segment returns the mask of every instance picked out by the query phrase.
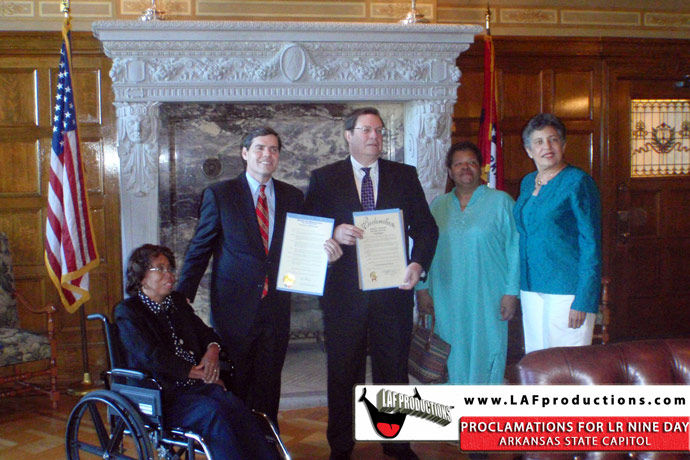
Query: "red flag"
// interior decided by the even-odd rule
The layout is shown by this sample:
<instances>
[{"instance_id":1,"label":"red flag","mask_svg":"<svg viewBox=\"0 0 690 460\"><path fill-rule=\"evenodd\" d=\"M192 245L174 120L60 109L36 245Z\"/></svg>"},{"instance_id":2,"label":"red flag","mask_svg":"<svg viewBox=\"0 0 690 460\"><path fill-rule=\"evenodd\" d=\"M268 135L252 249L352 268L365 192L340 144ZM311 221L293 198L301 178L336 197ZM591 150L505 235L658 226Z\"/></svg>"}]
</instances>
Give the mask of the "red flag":
<instances>
[{"instance_id":1,"label":"red flag","mask_svg":"<svg viewBox=\"0 0 690 460\"><path fill-rule=\"evenodd\" d=\"M62 31L63 38L54 109L52 146L50 166L45 246L45 262L49 275L59 292L63 304L69 313L73 313L85 302L90 299L89 288L89 271L99 265L99 259L95 245L90 219L89 206L78 136L72 85L70 30L69 18L67 18Z\"/></svg>"},{"instance_id":2,"label":"red flag","mask_svg":"<svg viewBox=\"0 0 690 460\"><path fill-rule=\"evenodd\" d=\"M486 35L485 40L484 69L484 92L482 110L480 123L479 146L483 159L484 169L482 176L490 187L500 190L505 190L503 168L502 144L498 121L496 97L496 78L494 64L494 48L491 35Z\"/></svg>"}]
</instances>

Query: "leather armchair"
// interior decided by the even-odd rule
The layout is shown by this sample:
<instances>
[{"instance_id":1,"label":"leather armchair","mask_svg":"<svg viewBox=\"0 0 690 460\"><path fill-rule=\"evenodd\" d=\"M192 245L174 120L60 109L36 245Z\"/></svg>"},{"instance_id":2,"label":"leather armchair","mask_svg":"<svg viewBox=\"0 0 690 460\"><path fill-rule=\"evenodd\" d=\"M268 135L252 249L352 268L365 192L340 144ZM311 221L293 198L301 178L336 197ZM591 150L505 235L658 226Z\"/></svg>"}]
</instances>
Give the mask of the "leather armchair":
<instances>
[{"instance_id":1,"label":"leather armchair","mask_svg":"<svg viewBox=\"0 0 690 460\"><path fill-rule=\"evenodd\" d=\"M666 339L625 342L613 344L578 347L561 347L535 351L525 356L514 368L510 377L511 383L538 385L582 385L615 384L640 385L659 384L690 384L690 339ZM665 460L690 459L690 454L684 453L636 452L638 453L610 452L530 453L523 454L524 460L607 460L654 459Z\"/></svg>"}]
</instances>

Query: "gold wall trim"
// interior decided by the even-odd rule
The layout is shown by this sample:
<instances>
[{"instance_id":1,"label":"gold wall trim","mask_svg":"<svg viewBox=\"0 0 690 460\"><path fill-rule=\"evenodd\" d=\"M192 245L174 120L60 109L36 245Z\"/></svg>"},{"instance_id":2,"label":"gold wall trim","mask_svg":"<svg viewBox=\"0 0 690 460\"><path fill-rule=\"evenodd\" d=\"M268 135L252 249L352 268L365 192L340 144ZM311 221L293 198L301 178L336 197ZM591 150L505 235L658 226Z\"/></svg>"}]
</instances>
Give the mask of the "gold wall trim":
<instances>
[{"instance_id":1,"label":"gold wall trim","mask_svg":"<svg viewBox=\"0 0 690 460\"><path fill-rule=\"evenodd\" d=\"M547 9L524 9L500 9L500 21L504 23L516 23L523 24L527 23L532 24L558 24L558 14L557 10Z\"/></svg>"},{"instance_id":2,"label":"gold wall trim","mask_svg":"<svg viewBox=\"0 0 690 460\"><path fill-rule=\"evenodd\" d=\"M593 10L584 11L570 10L563 10L561 13L561 23L571 25L605 25L628 26L640 26L642 21L640 12L597 11Z\"/></svg>"},{"instance_id":3,"label":"gold wall trim","mask_svg":"<svg viewBox=\"0 0 690 460\"><path fill-rule=\"evenodd\" d=\"M167 16L173 15L178 16L190 16L192 13L192 0L166 0L163 8ZM140 16L144 10L150 6L150 2L143 0L120 0L121 14L123 15L133 15Z\"/></svg>"},{"instance_id":4,"label":"gold wall trim","mask_svg":"<svg viewBox=\"0 0 690 460\"><path fill-rule=\"evenodd\" d=\"M71 10L70 14L74 17L91 18L113 18L112 11L113 3L109 2L79 2L71 1L70 6ZM64 18L64 13L60 12L60 3L55 1L47 1L43 2L39 2L39 16L44 17L55 17Z\"/></svg>"},{"instance_id":5,"label":"gold wall trim","mask_svg":"<svg viewBox=\"0 0 690 460\"><path fill-rule=\"evenodd\" d=\"M690 28L690 14L677 14L655 13L646 13L644 16L644 21L646 26L655 27L675 27Z\"/></svg>"},{"instance_id":6,"label":"gold wall trim","mask_svg":"<svg viewBox=\"0 0 690 460\"><path fill-rule=\"evenodd\" d=\"M259 1L209 0L197 0L196 11L197 16L216 16L239 18L243 17L260 18L316 18L322 19L355 18L365 19L366 15L366 4L351 2L331 2Z\"/></svg>"},{"instance_id":7,"label":"gold wall trim","mask_svg":"<svg viewBox=\"0 0 690 460\"><path fill-rule=\"evenodd\" d=\"M15 17L34 17L34 3L30 1L4 1L0 3L0 16Z\"/></svg>"}]
</instances>

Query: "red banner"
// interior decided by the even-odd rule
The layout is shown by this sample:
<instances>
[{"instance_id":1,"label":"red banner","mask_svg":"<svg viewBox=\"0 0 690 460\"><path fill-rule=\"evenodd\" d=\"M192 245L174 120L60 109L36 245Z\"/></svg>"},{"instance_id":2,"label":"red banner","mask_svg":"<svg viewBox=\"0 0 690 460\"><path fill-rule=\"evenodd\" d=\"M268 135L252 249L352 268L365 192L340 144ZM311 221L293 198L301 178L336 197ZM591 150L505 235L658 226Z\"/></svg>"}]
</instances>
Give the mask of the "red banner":
<instances>
[{"instance_id":1,"label":"red banner","mask_svg":"<svg viewBox=\"0 0 690 460\"><path fill-rule=\"evenodd\" d=\"M484 168L482 177L490 187L500 190L505 190L504 181L502 146L501 134L498 124L497 99L496 73L494 66L494 48L491 36L485 36L484 63L484 90L480 124L480 129L478 146L482 155Z\"/></svg>"},{"instance_id":2,"label":"red banner","mask_svg":"<svg viewBox=\"0 0 690 460\"><path fill-rule=\"evenodd\" d=\"M464 451L651 451L690 451L690 418L686 417L461 417L459 424L460 449Z\"/></svg>"}]
</instances>

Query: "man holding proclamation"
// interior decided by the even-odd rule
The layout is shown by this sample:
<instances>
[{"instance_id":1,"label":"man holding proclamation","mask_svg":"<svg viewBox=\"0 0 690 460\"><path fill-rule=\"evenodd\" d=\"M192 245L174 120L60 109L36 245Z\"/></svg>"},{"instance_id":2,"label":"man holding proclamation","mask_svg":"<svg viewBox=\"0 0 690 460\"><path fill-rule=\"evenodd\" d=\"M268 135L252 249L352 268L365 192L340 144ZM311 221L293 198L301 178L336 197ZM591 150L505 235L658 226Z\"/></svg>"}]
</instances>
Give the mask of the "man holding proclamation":
<instances>
[{"instance_id":1,"label":"man holding proclamation","mask_svg":"<svg viewBox=\"0 0 690 460\"><path fill-rule=\"evenodd\" d=\"M371 353L373 380L376 384L408 384L408 358L413 319L413 289L430 265L435 251L438 229L430 212L414 167L379 158L383 148L384 124L376 108L363 108L354 111L345 121L345 138L349 147L350 157L313 171L305 203L305 213L335 219L334 239L343 246L343 256L330 267L321 303L324 313L328 371L328 403L329 415L327 435L331 450L330 460L349 459L354 445L352 423L353 385L365 382L367 348ZM413 240L413 247L401 286L394 288L364 291L359 288L355 241L363 236L363 230L353 225L353 212L369 211L376 209L402 209L404 234ZM407 443L387 443L383 445L385 455L404 460L418 458Z\"/></svg>"},{"instance_id":2,"label":"man holding proclamation","mask_svg":"<svg viewBox=\"0 0 690 460\"><path fill-rule=\"evenodd\" d=\"M186 253L177 288L188 300L193 301L201 279L212 255L213 259L210 299L212 323L235 366L235 374L232 390L251 408L266 413L276 425L280 396L281 374L288 343L290 322L290 293L276 290L276 279L287 212L301 213L304 194L297 188L271 177L277 168L281 149L281 141L277 133L268 126L251 130L243 139L241 154L247 170L234 179L217 183L204 190L203 194L198 225ZM330 240L324 244L330 261L335 260L341 251L338 244Z\"/></svg>"}]
</instances>

